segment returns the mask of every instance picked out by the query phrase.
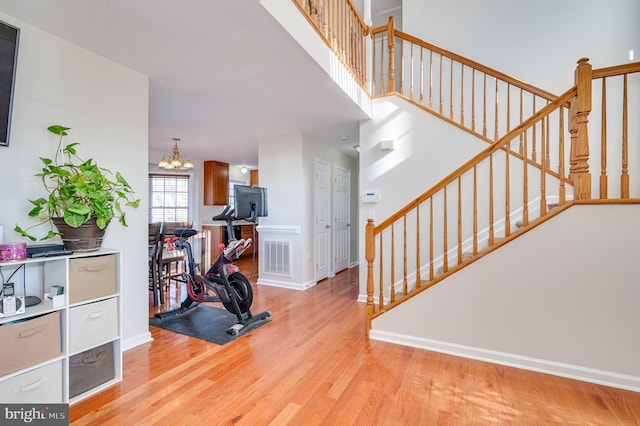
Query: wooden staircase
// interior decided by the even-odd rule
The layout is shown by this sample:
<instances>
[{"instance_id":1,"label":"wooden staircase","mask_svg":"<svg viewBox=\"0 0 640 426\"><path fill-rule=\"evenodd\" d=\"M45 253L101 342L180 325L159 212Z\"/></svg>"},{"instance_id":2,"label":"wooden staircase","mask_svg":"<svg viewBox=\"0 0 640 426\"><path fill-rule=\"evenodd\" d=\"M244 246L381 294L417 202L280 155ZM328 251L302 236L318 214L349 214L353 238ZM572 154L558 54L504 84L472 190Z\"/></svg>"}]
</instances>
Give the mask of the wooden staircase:
<instances>
[{"instance_id":1,"label":"wooden staircase","mask_svg":"<svg viewBox=\"0 0 640 426\"><path fill-rule=\"evenodd\" d=\"M374 64L388 64L374 70L376 96L397 96L488 143L486 149L378 225L369 219L366 227L367 293L367 334L374 318L433 286L459 270L576 204L611 203L640 203L640 188L629 188L629 137L627 116L638 116L639 110L628 111L628 80L640 78L640 62L593 71L585 57L578 62L575 85L559 96L534 88L508 76L395 30L391 19L389 26L371 30L374 40ZM622 118L618 132L622 136L613 143L605 139L612 126L607 127L607 105L622 105ZM601 176L592 182L589 164L590 150L600 164ZM613 170L620 175L620 184L613 195L607 176ZM613 84L621 87L614 98L607 94L606 87ZM617 152L616 161L607 163L608 152ZM470 72L477 83L464 85ZM593 108L598 110L598 116L588 118ZM425 63L416 62L415 57L428 58ZM411 52L409 59L396 52ZM394 78L399 66L401 81ZM590 136L587 120L595 131ZM592 193L601 195L596 201L592 197ZM488 81L495 82L487 89Z\"/></svg>"}]
</instances>

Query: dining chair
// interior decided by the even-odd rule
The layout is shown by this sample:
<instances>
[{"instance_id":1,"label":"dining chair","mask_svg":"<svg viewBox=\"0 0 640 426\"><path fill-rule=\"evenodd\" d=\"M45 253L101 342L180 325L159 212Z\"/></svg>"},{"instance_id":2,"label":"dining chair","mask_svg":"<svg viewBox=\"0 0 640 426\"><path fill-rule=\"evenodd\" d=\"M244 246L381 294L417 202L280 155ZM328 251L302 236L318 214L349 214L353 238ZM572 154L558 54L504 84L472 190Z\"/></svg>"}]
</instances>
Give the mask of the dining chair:
<instances>
[{"instance_id":1,"label":"dining chair","mask_svg":"<svg viewBox=\"0 0 640 426\"><path fill-rule=\"evenodd\" d=\"M157 222L155 223L149 223L148 247L149 265L149 289L153 294L153 299L154 307L164 303L164 295L162 289L160 262L160 254L162 250L162 246L163 222Z\"/></svg>"},{"instance_id":2,"label":"dining chair","mask_svg":"<svg viewBox=\"0 0 640 426\"><path fill-rule=\"evenodd\" d=\"M173 233L176 229L185 228L192 228L194 222L190 221L182 222L162 222L163 229L161 235L162 245L159 256L159 270L161 273L160 279L162 291L161 299L161 303L164 304L164 291L169 291L172 280L175 283L182 282L182 274L186 269L187 256L184 250L177 250L173 248L172 243L176 238ZM179 284L176 284L176 289L179 290Z\"/></svg>"}]
</instances>

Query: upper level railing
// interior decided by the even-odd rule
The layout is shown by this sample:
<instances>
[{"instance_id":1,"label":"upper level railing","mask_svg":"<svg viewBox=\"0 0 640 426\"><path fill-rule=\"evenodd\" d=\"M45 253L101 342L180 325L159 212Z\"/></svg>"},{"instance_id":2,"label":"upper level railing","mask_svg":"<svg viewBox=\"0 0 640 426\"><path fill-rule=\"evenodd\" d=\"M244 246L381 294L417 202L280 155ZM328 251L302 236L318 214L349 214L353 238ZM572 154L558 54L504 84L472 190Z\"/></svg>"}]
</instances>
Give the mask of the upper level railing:
<instances>
[{"instance_id":1,"label":"upper level railing","mask_svg":"<svg viewBox=\"0 0 640 426\"><path fill-rule=\"evenodd\" d=\"M373 318L435 284L447 276L575 203L640 203L640 179L630 180L630 169L640 173L640 121L628 117L640 117L640 63L594 70L586 59L580 59L575 75L576 85L553 100L433 187L376 227L371 219L366 226L367 296L367 332ZM592 200L592 179L590 169L590 134L600 170L593 192L600 195L600 200ZM620 181L613 189L608 177L613 169ZM533 161L532 145L539 146L539 158ZM610 117L618 117L618 124L612 125ZM599 101L592 104L594 93Z\"/></svg>"},{"instance_id":2,"label":"upper level railing","mask_svg":"<svg viewBox=\"0 0 640 426\"><path fill-rule=\"evenodd\" d=\"M350 0L293 0L319 34L327 44L337 55L345 65L349 68L360 85L366 88L366 39L369 33L369 28L364 22L357 9Z\"/></svg>"},{"instance_id":3,"label":"upper level railing","mask_svg":"<svg viewBox=\"0 0 640 426\"><path fill-rule=\"evenodd\" d=\"M372 96L399 95L411 102L490 142L496 141L552 101L556 96L505 74L426 42L395 29L394 18L390 17L388 25L371 29L373 41L372 66Z\"/></svg>"}]
</instances>

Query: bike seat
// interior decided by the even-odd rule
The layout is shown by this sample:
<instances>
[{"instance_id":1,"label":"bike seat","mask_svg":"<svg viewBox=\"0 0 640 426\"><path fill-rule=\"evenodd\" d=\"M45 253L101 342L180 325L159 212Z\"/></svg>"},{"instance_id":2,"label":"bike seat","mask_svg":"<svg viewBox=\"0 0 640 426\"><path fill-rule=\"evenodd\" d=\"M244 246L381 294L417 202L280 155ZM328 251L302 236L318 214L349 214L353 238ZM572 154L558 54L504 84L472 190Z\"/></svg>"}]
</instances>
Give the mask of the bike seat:
<instances>
[{"instance_id":1,"label":"bike seat","mask_svg":"<svg viewBox=\"0 0 640 426\"><path fill-rule=\"evenodd\" d=\"M186 239L195 235L199 232L198 231L194 229L184 228L179 228L174 230L173 235L177 237L185 238Z\"/></svg>"}]
</instances>

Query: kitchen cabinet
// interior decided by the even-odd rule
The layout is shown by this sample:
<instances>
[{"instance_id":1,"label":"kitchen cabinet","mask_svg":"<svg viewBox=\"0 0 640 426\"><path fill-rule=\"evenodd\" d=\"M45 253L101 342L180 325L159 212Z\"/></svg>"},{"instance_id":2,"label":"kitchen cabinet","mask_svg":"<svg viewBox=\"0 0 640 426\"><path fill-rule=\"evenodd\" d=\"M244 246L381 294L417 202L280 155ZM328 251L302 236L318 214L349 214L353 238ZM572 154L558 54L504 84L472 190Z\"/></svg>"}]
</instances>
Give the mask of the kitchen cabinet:
<instances>
[{"instance_id":1,"label":"kitchen cabinet","mask_svg":"<svg viewBox=\"0 0 640 426\"><path fill-rule=\"evenodd\" d=\"M217 161L204 161L204 190L203 205L227 205L229 201L229 164Z\"/></svg>"}]
</instances>

